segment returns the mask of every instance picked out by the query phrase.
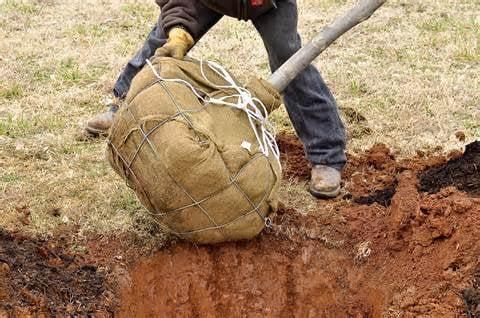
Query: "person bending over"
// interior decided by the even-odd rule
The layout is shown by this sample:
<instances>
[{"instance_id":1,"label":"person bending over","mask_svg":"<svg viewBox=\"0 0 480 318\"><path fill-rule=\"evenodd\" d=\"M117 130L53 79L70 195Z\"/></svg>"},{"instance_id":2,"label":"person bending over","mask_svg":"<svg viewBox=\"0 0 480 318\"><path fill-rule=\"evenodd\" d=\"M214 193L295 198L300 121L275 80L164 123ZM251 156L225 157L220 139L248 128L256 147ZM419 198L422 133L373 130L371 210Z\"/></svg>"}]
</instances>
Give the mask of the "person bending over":
<instances>
[{"instance_id":1,"label":"person bending over","mask_svg":"<svg viewBox=\"0 0 480 318\"><path fill-rule=\"evenodd\" d=\"M231 16L243 20L250 20L260 35L267 50L271 72L275 71L301 47L301 39L297 31L298 13L296 0L156 0L162 11L155 26L146 39L142 47L124 68L113 88L113 93L120 101L126 97L133 78L142 68L148 59L155 55L182 59L201 37L225 15ZM295 130L303 144L308 158L312 165L311 178L309 189L314 196L324 198L334 198L340 193L341 172L346 162L345 149L346 138L344 126L340 118L335 99L316 68L311 64L292 81L284 91L284 103ZM118 106L112 104L109 110L90 119L86 125L86 130L93 135L107 134Z\"/></svg>"}]
</instances>

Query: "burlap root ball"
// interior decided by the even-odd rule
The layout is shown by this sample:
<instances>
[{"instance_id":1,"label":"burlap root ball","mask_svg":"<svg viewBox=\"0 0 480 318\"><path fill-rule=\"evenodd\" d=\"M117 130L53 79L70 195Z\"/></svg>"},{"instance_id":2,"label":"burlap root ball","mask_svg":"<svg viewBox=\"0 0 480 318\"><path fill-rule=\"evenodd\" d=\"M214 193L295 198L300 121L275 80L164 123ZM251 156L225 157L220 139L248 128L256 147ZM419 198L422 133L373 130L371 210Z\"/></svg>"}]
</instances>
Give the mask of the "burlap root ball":
<instances>
[{"instance_id":1,"label":"burlap root ball","mask_svg":"<svg viewBox=\"0 0 480 318\"><path fill-rule=\"evenodd\" d=\"M281 179L281 166L272 153L267 156L259 150L259 144L245 112L231 107L202 102L187 85L175 82L159 80L150 67L146 66L135 78L126 100L126 105L117 114L108 140L107 155L110 164L135 192L142 203L153 215L156 221L170 232L190 241L201 244L254 238L265 226L265 219L277 208L279 183ZM182 61L169 58L155 58L152 66L163 79L181 79L190 83L203 97L220 98L236 93L231 89L218 89L217 85L227 85L226 80L208 67L203 67L204 75L202 74L199 61L189 60ZM272 110L280 105L280 95L265 81L256 78L247 85L248 89L264 103L267 109ZM229 101L237 100L232 97Z\"/></svg>"}]
</instances>

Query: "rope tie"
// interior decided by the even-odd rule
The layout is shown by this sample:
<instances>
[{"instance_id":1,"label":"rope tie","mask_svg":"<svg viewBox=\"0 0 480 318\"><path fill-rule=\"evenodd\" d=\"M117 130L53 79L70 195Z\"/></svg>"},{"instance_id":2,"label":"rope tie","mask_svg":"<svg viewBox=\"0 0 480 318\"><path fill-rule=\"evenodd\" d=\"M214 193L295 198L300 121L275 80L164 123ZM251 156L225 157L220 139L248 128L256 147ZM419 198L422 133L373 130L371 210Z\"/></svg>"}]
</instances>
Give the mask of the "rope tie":
<instances>
[{"instance_id":1,"label":"rope tie","mask_svg":"<svg viewBox=\"0 0 480 318\"><path fill-rule=\"evenodd\" d=\"M265 106L261 100L255 97L245 88L238 85L230 74L219 64L215 62L200 60L201 73L204 79L213 87L220 89L230 89L236 92L230 95L224 96L220 98L214 98L201 93L187 81L180 79L174 79L164 78L158 73L149 59L145 60L154 74L159 80L167 82L174 82L182 84L188 87L195 95L198 99L205 103L221 105L238 109L242 111L246 114L259 146L259 151L268 157L272 153L278 162L281 155L275 138L275 130L268 117L268 113ZM219 85L214 83L209 80L205 73L205 65L226 81L228 85ZM233 99L236 99L236 102L229 102Z\"/></svg>"}]
</instances>

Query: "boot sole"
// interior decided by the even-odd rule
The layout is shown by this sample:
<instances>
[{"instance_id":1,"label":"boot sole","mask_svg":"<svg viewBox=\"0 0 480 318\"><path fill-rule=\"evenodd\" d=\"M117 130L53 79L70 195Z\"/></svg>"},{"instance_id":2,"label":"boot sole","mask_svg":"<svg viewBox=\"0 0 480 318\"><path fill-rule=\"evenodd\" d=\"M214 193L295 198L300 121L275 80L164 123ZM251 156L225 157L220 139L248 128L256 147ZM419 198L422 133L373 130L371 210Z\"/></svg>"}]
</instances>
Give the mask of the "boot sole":
<instances>
[{"instance_id":1,"label":"boot sole","mask_svg":"<svg viewBox=\"0 0 480 318\"><path fill-rule=\"evenodd\" d=\"M339 195L340 191L341 188L339 186L337 189L330 191L319 191L315 190L310 187L309 186L309 191L314 197L322 199L330 199L335 198Z\"/></svg>"}]
</instances>

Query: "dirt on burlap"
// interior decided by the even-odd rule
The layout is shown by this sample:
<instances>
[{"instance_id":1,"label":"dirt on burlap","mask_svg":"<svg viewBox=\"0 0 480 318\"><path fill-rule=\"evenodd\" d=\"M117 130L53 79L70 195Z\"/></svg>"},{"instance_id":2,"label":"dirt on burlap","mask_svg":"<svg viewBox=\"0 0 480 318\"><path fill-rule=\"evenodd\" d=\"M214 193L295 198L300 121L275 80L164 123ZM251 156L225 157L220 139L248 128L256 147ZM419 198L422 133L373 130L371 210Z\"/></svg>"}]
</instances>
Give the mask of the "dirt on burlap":
<instances>
[{"instance_id":1,"label":"dirt on burlap","mask_svg":"<svg viewBox=\"0 0 480 318\"><path fill-rule=\"evenodd\" d=\"M32 239L19 235L5 232L0 228L0 317L58 317L95 315L99 317L111 315L115 306L113 293L107 281L106 273L102 272L99 267L85 261L81 255L70 251L70 247L67 241L63 239L48 240Z\"/></svg>"},{"instance_id":2,"label":"dirt on burlap","mask_svg":"<svg viewBox=\"0 0 480 318\"><path fill-rule=\"evenodd\" d=\"M478 271L480 267L480 199L452 187L443 188L436 193L420 192L418 176L422 171L447 161L442 157L425 158L420 155L410 160L397 160L386 146L378 145L362 156L349 156L350 162L345 171L345 187L350 194L335 201L318 201L318 214L302 215L292 207L282 206L274 220L274 226L252 241L199 247L180 242L138 262L130 271L129 282L121 291L121 305L117 312L120 317L165 315L200 316L302 317L445 317L478 316ZM296 164L305 163L301 144L292 137L279 141L283 154L286 178L308 179L306 171L300 172ZM387 187L393 188L389 204L359 204L357 199L371 195ZM322 210L327 206L338 213L337 218L326 217Z\"/></svg>"}]
</instances>

